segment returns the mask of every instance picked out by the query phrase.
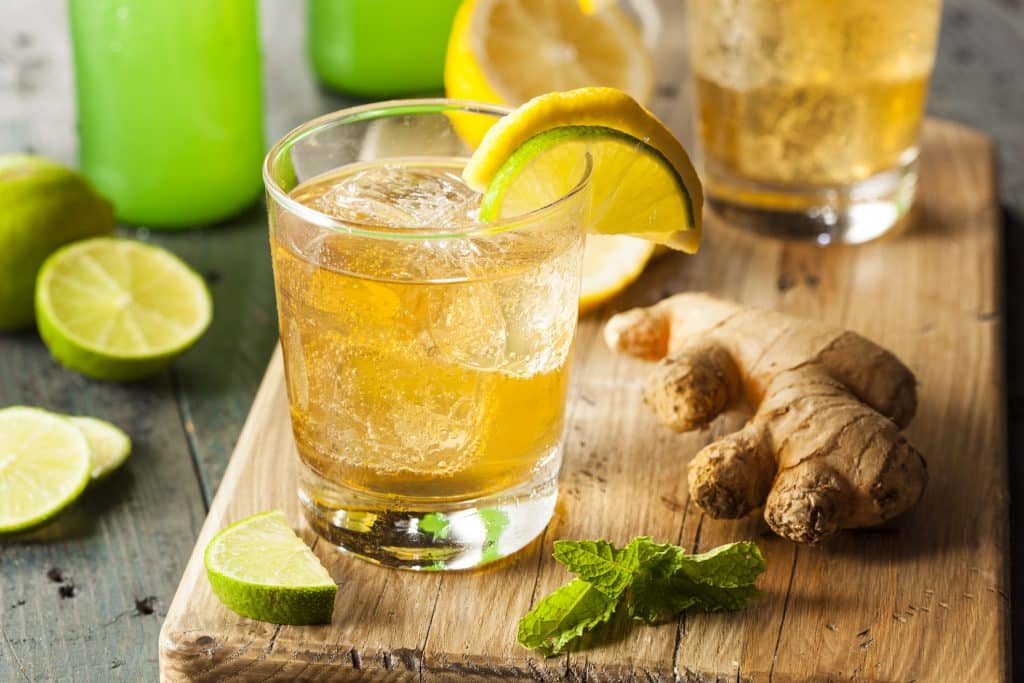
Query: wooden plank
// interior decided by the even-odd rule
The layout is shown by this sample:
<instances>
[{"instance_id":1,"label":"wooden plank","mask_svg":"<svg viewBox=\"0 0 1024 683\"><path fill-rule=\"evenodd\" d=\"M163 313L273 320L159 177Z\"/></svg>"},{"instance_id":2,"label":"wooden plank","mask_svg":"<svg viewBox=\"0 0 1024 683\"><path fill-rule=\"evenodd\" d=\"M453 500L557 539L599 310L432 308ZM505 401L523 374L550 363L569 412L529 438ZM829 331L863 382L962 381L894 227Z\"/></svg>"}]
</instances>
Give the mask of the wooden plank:
<instances>
[{"instance_id":1,"label":"wooden plank","mask_svg":"<svg viewBox=\"0 0 1024 683\"><path fill-rule=\"evenodd\" d=\"M200 551L211 534L236 518L272 507L283 507L294 521L301 517L294 493L294 458L279 358L275 356L166 622L161 642L165 680L215 680L235 674L246 681L268 676L333 680L398 673L427 680L456 680L467 675L504 680L533 678L793 680L857 677L898 680L997 680L1008 674L1007 513L999 336L1000 312L994 289L998 235L993 206L992 147L984 137L955 125L932 121L926 128L920 209L916 226L906 234L863 247L823 249L756 238L710 220L706 248L696 257L670 256L657 263L636 286L581 325L576 364L578 395L572 406L560 504L545 536L512 561L479 573L418 575L379 568L339 554L322 541L315 550L341 584L334 625L312 628L268 626L235 616L216 602L203 575ZM646 364L610 353L599 338L601 323L614 311L697 287L799 314L832 320L871 336L901 354L921 379L921 410L909 433L929 458L932 481L921 504L899 523L878 531L848 534L824 548L799 547L771 536L758 518L725 523L706 519L687 501L685 463L723 424L704 434L675 435L660 427L638 399ZM699 550L739 538L757 538L768 559L763 601L739 614L687 615L674 625L618 631L613 638L568 656L545 661L515 644L515 621L540 597L564 582L568 575L549 555L556 538L602 537L619 542L648 533Z\"/></svg>"},{"instance_id":2,"label":"wooden plank","mask_svg":"<svg viewBox=\"0 0 1024 683\"><path fill-rule=\"evenodd\" d=\"M171 371L181 414L202 482L205 501L209 501L216 490L231 451L238 437L239 426L245 419L268 357L277 341L277 326L267 233L265 208L260 204L239 217L210 229L186 234L151 234L148 239L175 252L208 280L214 303L214 316L210 328L193 350L177 361Z\"/></svg>"}]
</instances>

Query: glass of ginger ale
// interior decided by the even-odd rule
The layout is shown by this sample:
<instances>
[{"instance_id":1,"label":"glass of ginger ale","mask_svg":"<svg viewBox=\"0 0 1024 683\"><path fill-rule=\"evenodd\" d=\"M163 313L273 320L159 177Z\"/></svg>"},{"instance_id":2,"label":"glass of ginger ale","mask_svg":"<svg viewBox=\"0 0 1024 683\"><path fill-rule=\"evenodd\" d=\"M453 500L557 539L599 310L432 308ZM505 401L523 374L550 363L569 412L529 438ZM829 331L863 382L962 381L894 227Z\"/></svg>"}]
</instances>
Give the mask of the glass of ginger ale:
<instances>
[{"instance_id":1,"label":"glass of ginger ale","mask_svg":"<svg viewBox=\"0 0 1024 683\"><path fill-rule=\"evenodd\" d=\"M383 565L414 569L457 569L478 566L515 552L540 534L553 514L561 456L570 358L576 326L590 159L559 200L522 216L487 224L478 219L480 197L460 179L471 150L455 129L475 118L491 123L508 112L504 108L439 100L404 100L355 107L316 119L291 132L270 151L264 170L269 199L271 250L291 421L299 458L299 493L309 524L323 537L350 552Z\"/></svg>"},{"instance_id":2,"label":"glass of ginger ale","mask_svg":"<svg viewBox=\"0 0 1024 683\"><path fill-rule=\"evenodd\" d=\"M942 0L689 0L691 58L695 78L698 121L704 157L704 180L712 207L731 222L771 235L828 242L858 243L876 238L898 224L909 211L915 192L919 134L935 55Z\"/></svg>"}]
</instances>

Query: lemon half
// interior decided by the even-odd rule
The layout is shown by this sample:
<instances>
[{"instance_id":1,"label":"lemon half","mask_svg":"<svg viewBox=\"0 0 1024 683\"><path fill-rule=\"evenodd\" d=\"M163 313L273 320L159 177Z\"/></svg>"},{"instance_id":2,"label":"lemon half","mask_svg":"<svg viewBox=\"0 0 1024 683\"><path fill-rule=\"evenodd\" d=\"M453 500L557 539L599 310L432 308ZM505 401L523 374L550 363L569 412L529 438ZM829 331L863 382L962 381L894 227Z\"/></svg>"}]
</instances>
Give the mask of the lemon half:
<instances>
[{"instance_id":1,"label":"lemon half","mask_svg":"<svg viewBox=\"0 0 1024 683\"><path fill-rule=\"evenodd\" d=\"M607 7L598 14L585 14L575 0L466 0L457 13L449 42L445 70L446 93L448 97L515 106L547 92L599 85L619 88L643 103L649 101L654 85L654 71L651 57L636 27L627 15L616 7ZM479 143L491 122L481 117L470 117L457 122L460 134L472 144Z\"/></svg>"}]
</instances>

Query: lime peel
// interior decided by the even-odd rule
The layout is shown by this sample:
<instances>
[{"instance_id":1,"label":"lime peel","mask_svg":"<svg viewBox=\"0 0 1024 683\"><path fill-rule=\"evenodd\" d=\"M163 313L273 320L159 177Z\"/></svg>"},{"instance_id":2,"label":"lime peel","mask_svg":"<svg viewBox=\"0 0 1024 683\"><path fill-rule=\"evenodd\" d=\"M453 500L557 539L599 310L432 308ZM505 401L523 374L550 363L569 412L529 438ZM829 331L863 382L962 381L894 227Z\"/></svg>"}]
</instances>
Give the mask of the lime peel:
<instances>
[{"instance_id":1,"label":"lime peel","mask_svg":"<svg viewBox=\"0 0 1024 683\"><path fill-rule=\"evenodd\" d=\"M337 586L311 549L294 533L282 511L272 510L245 518L219 532L209 543L204 554L205 566L213 591L224 605L242 616L277 624L317 624L330 622L337 590Z\"/></svg>"},{"instance_id":2,"label":"lime peel","mask_svg":"<svg viewBox=\"0 0 1024 683\"><path fill-rule=\"evenodd\" d=\"M490 221L498 219L503 196L520 172L539 155L557 145L566 142L586 142L602 138L616 140L626 145L634 145L639 153L649 155L659 160L674 179L680 191L680 198L684 204L690 225L698 224L690 195L682 179L672 166L671 162L657 149L646 143L615 129L604 126L576 126L559 127L534 135L514 151L500 167L486 188L481 203L480 214L481 220Z\"/></svg>"},{"instance_id":3,"label":"lime peel","mask_svg":"<svg viewBox=\"0 0 1024 683\"><path fill-rule=\"evenodd\" d=\"M104 479L123 464L131 452L131 441L127 434L111 423L97 418L84 416L69 416L68 420L83 433L91 449L92 459L91 480L96 481Z\"/></svg>"},{"instance_id":4,"label":"lime peel","mask_svg":"<svg viewBox=\"0 0 1024 683\"><path fill-rule=\"evenodd\" d=\"M14 330L30 327L34 321L33 293L37 272L47 256L60 246L81 239L114 232L115 223L111 204L100 196L85 177L69 168L44 158L26 154L0 154L0 268L3 280L0 290L0 330Z\"/></svg>"}]
</instances>

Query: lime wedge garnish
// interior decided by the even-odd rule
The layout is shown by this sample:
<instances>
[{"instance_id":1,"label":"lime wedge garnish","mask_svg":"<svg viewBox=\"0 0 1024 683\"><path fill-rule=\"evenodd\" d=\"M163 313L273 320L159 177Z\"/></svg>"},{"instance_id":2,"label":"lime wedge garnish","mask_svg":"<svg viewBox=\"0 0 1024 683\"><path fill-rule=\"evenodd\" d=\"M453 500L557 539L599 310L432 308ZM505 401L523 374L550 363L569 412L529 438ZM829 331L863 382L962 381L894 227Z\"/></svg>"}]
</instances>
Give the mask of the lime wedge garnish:
<instances>
[{"instance_id":1,"label":"lime wedge garnish","mask_svg":"<svg viewBox=\"0 0 1024 683\"><path fill-rule=\"evenodd\" d=\"M520 215L549 204L572 190L583 175L588 152L593 163L590 182L590 232L600 234L628 234L692 253L699 248L703 197L700 182L686 152L669 130L652 114L625 93L611 88L598 87L551 93L535 98L501 119L488 132L464 169L463 177L470 186L485 192L481 205L481 217L486 220Z\"/></svg>"},{"instance_id":2,"label":"lime wedge garnish","mask_svg":"<svg viewBox=\"0 0 1024 683\"><path fill-rule=\"evenodd\" d=\"M257 620L280 624L317 624L330 622L337 586L316 556L292 530L283 512L276 510L248 517L223 530L212 539L205 552L205 566L213 591L224 605L237 613Z\"/></svg>"},{"instance_id":3,"label":"lime wedge garnish","mask_svg":"<svg viewBox=\"0 0 1024 683\"><path fill-rule=\"evenodd\" d=\"M109 238L97 238L73 243L53 253L42 266L36 284L36 312L40 333L55 358L65 366L96 378L107 380L132 380L158 372L195 343L208 326L212 315L211 297L203 280L178 258L166 250L135 241Z\"/></svg>"},{"instance_id":4,"label":"lime wedge garnish","mask_svg":"<svg viewBox=\"0 0 1024 683\"><path fill-rule=\"evenodd\" d=\"M89 482L91 467L90 449L85 436L66 419L43 410L25 407L10 407L0 411L0 533L7 533L29 529L53 518L76 499Z\"/></svg>"},{"instance_id":5,"label":"lime wedge garnish","mask_svg":"<svg viewBox=\"0 0 1024 683\"><path fill-rule=\"evenodd\" d=\"M131 441L127 434L114 425L106 421L91 417L74 416L67 419L82 432L91 448L92 460L91 479L95 481L104 478L123 464L131 450Z\"/></svg>"}]
</instances>

